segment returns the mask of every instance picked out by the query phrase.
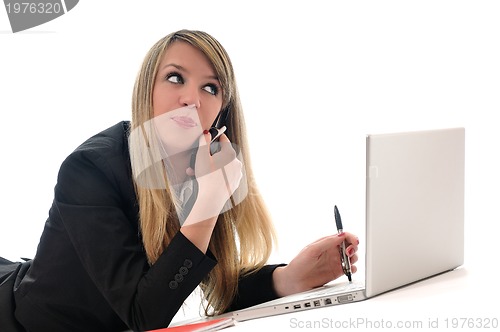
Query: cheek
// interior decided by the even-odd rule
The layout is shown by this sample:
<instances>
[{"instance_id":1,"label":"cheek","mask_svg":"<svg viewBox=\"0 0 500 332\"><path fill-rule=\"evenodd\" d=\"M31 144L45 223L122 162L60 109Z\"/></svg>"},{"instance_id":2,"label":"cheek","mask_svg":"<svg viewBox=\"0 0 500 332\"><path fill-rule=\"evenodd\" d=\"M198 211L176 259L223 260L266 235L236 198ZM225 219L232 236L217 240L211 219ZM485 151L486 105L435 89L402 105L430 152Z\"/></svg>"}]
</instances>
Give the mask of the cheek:
<instances>
[{"instance_id":1,"label":"cheek","mask_svg":"<svg viewBox=\"0 0 500 332\"><path fill-rule=\"evenodd\" d=\"M219 113L219 109L214 109L204 113L202 109L200 113L199 111L199 115L201 123L204 129L209 129L212 125L214 122L216 118Z\"/></svg>"},{"instance_id":2,"label":"cheek","mask_svg":"<svg viewBox=\"0 0 500 332\"><path fill-rule=\"evenodd\" d=\"M156 117L160 115L165 112L163 112L159 111L163 109L162 105L163 103L163 102L161 98L159 98L159 95L154 89L153 94L152 101L153 111L153 115Z\"/></svg>"},{"instance_id":3,"label":"cheek","mask_svg":"<svg viewBox=\"0 0 500 332\"><path fill-rule=\"evenodd\" d=\"M206 104L207 107L201 112L200 117L202 121L202 124L205 125L205 128L209 128L213 123L220 112L222 107L222 101L220 100L214 100L216 101L211 101L211 103Z\"/></svg>"},{"instance_id":4,"label":"cheek","mask_svg":"<svg viewBox=\"0 0 500 332\"><path fill-rule=\"evenodd\" d=\"M169 92L158 89L154 89L153 92L152 96L153 114L155 117L165 113L174 109L175 109L175 106L172 101L174 100L173 96Z\"/></svg>"}]
</instances>

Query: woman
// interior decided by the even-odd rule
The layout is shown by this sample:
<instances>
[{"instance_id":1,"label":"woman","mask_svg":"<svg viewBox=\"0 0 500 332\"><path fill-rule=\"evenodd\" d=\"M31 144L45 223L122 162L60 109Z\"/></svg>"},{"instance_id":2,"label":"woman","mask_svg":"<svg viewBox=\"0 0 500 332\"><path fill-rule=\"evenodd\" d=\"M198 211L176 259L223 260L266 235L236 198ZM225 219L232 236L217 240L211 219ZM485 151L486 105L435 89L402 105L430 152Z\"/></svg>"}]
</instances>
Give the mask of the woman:
<instances>
[{"instance_id":1,"label":"woman","mask_svg":"<svg viewBox=\"0 0 500 332\"><path fill-rule=\"evenodd\" d=\"M197 286L201 286L206 303L206 314L211 315L243 308L282 296L314 288L343 275L338 246L345 240L352 264L357 261L357 237L347 233L326 237L306 247L287 265L266 265L275 237L272 224L254 183L249 161L244 122L231 62L223 47L205 32L182 30L167 36L156 43L146 56L134 87L131 123L121 122L84 142L63 162L58 177L53 204L41 238L36 257L20 270L14 287L15 315L21 331L97 331L148 330L167 326L185 300ZM219 150L211 151L209 127L220 122L227 130L220 135Z\"/></svg>"}]
</instances>

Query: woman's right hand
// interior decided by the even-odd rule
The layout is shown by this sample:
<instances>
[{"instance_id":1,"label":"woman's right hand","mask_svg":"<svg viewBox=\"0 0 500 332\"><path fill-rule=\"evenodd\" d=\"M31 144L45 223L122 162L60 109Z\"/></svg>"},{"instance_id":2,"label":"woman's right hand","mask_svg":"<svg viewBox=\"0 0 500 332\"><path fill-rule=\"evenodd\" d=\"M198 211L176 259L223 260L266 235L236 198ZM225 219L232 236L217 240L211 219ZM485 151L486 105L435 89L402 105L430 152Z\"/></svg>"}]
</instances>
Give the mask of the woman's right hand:
<instances>
[{"instance_id":1,"label":"woman's right hand","mask_svg":"<svg viewBox=\"0 0 500 332\"><path fill-rule=\"evenodd\" d=\"M219 137L220 150L212 155L210 152L210 143L211 135L208 133L200 136L198 150L196 154L196 159L194 167L194 176L198 184L198 194L192 210L186 222L193 223L215 217L222 211L226 202L238 187L242 178L242 162L237 158L237 154L227 136L223 134Z\"/></svg>"}]
</instances>

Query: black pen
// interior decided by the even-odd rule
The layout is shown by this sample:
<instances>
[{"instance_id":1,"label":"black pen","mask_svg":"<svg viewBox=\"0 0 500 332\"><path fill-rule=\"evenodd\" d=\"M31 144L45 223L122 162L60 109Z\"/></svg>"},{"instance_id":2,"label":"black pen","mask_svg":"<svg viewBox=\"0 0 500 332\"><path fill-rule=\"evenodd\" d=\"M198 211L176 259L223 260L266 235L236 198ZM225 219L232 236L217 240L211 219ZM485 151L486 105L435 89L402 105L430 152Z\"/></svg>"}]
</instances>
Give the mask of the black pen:
<instances>
[{"instance_id":1,"label":"black pen","mask_svg":"<svg viewBox=\"0 0 500 332\"><path fill-rule=\"evenodd\" d=\"M342 267L344 272L348 278L349 282L352 282L352 276L350 260L347 254L346 253L345 241L343 241L341 245L340 251L342 263ZM335 204L334 209L334 210L336 225L339 234L343 233L343 227L341 218L340 214L336 205Z\"/></svg>"}]
</instances>

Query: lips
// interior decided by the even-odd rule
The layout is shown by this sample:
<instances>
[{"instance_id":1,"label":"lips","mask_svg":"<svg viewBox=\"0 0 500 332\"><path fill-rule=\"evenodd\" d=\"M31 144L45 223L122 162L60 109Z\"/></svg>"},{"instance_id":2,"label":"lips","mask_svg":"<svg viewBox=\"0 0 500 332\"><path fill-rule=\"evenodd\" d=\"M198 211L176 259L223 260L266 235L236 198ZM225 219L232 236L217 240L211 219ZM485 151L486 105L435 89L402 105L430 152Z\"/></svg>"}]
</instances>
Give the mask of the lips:
<instances>
[{"instance_id":1,"label":"lips","mask_svg":"<svg viewBox=\"0 0 500 332\"><path fill-rule=\"evenodd\" d=\"M170 118L176 123L176 124L182 128L187 129L192 128L197 126L197 124L191 117L187 116L174 116Z\"/></svg>"}]
</instances>

